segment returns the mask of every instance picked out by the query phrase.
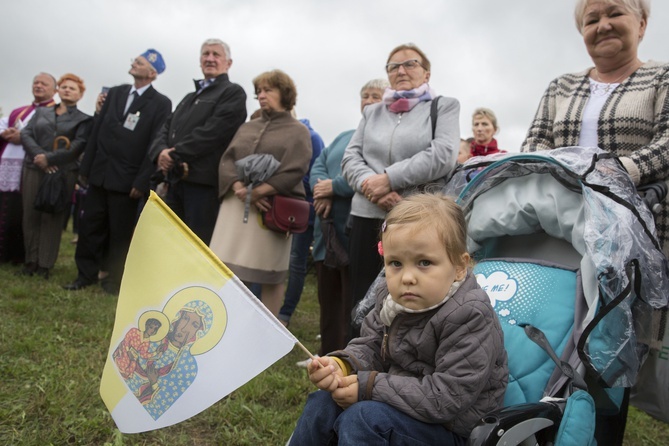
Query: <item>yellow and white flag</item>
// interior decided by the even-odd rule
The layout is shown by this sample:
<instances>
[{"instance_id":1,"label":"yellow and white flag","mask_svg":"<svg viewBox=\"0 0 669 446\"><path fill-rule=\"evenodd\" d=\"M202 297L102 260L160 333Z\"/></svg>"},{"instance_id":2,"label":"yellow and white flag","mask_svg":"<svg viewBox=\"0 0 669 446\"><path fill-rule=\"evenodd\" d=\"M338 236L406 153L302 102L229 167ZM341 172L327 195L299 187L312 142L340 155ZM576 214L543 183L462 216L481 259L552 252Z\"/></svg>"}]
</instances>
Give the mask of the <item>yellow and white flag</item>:
<instances>
[{"instance_id":1,"label":"yellow and white flag","mask_svg":"<svg viewBox=\"0 0 669 446\"><path fill-rule=\"evenodd\" d=\"M139 219L127 257L110 345L100 387L101 396L121 432L134 433L157 429L178 423L199 413L253 378L289 352L298 341L215 255L160 199L154 192L150 197Z\"/></svg>"}]
</instances>

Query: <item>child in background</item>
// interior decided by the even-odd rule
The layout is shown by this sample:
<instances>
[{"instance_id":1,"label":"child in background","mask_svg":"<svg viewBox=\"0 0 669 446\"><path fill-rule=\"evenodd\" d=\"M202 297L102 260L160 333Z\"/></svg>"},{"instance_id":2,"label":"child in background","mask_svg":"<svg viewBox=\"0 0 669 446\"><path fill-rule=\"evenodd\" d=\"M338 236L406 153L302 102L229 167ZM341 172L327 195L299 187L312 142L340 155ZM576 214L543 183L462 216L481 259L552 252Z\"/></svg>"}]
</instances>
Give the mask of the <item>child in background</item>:
<instances>
[{"instance_id":1,"label":"child in background","mask_svg":"<svg viewBox=\"0 0 669 446\"><path fill-rule=\"evenodd\" d=\"M367 316L361 329L361 336L351 341L345 349L314 360L308 366L309 379L320 389L310 395L289 445L434 444L463 445L474 426L486 413L501 408L508 378L507 358L503 343L503 333L488 297L469 270L470 257L466 250L466 225L462 211L453 200L442 195L420 194L405 198L390 211L382 228L379 250L384 258L387 288L378 293L376 306Z\"/></svg>"},{"instance_id":2,"label":"child in background","mask_svg":"<svg viewBox=\"0 0 669 446\"><path fill-rule=\"evenodd\" d=\"M468 159L472 157L471 150L471 144L474 139L470 137L471 138L464 139L460 138L459 152L457 160L457 164L464 164Z\"/></svg>"}]
</instances>

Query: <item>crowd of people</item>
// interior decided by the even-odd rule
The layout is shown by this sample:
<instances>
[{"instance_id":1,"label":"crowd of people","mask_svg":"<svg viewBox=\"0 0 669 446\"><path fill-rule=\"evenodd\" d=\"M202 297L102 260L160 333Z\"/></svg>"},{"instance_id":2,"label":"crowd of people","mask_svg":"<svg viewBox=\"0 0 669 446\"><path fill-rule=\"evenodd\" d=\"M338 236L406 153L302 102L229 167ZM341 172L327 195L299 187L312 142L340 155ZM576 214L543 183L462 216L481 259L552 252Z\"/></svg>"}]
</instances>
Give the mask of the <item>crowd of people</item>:
<instances>
[{"instance_id":1,"label":"crowd of people","mask_svg":"<svg viewBox=\"0 0 669 446\"><path fill-rule=\"evenodd\" d=\"M358 419L369 417L362 400L384 403L382 427L407 417L421 425L410 427L405 434L430 444L435 423L452 433L452 444L461 444L472 427L473 413L499 407L504 388L506 364L496 320L467 268L462 232L442 232L425 206L457 226L461 217L447 198L425 203L408 197L446 182L456 167L474 157L503 153L494 137L499 130L496 114L486 107L477 108L472 115L472 138L460 138L458 99L441 96L430 87L431 64L427 55L415 44L402 44L391 50L385 64L387 79L370 80L360 90L362 118L356 130L343 131L327 148L307 120L296 118L297 87L289 75L277 69L260 74L252 82L260 110L247 122L246 93L227 76L232 64L229 46L217 38L202 43L199 63L204 76L173 110L171 100L154 89L152 83L167 67L161 53L151 48L134 59L129 72L134 83L115 87L99 95L93 118L75 108L85 89L83 80L71 73L58 78L40 72L33 80L33 102L0 120L0 260L22 264L17 274L47 278L56 261L67 205L47 210L36 209L36 198L57 182L44 179L57 176L63 196L71 197L77 180L83 190L75 259L79 275L63 287L75 291L96 284L104 271L103 290L118 295L124 263L137 217L150 189L156 189L176 215L243 281L254 288L269 310L287 325L302 292L310 246L317 274L322 356L337 351L309 365L310 378L322 391L309 400L292 444L315 444L313 439L336 434L340 425L359 423L349 411L345 420L340 408L359 407ZM644 36L650 11L648 0L578 0L574 20L595 67L556 78L545 91L521 149L528 152L567 146L597 146L616 155L636 186L669 178L669 64L638 59L638 47ZM487 390L477 399L452 405L446 392L435 393L438 385L417 386L411 353L430 356L443 347L440 343L425 345L409 326L401 346L390 352L390 372L369 369L378 351L368 350L369 345L381 346L384 330L397 314L409 311L417 321L434 325L444 343L458 343L449 337L472 335L446 332L454 313L484 328L479 333L490 349L477 349L469 355L495 367L460 386ZM271 210L277 196L311 202L308 230L295 234L272 231L262 224L263 214ZM350 327L350 310L363 297L384 266L388 279L385 293L359 334ZM413 272L410 279L401 277L402 263L432 266L443 260L448 268L438 280ZM450 369L474 365L445 362L423 368L427 376L437 382L457 380ZM664 252L669 254L669 210L664 202L657 218L657 229ZM410 280L428 285L424 300L402 299L401 289ZM436 246L423 240L428 232L446 247L423 265ZM441 398L453 413L418 407ZM423 403L405 399L405 389L414 386ZM431 223L425 232L417 231L415 213ZM346 432L375 435L358 426ZM415 247L416 260L399 247ZM467 301L478 309L464 312ZM457 312L449 308L462 300Z\"/></svg>"}]
</instances>

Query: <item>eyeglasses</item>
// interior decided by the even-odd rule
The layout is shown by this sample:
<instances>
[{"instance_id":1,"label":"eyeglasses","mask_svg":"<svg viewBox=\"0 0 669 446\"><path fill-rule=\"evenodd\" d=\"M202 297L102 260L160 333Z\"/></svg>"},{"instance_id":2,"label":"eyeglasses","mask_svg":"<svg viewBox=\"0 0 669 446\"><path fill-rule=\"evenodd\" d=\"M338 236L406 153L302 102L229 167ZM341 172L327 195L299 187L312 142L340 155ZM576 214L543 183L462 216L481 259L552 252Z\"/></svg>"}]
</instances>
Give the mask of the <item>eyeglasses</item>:
<instances>
[{"instance_id":1,"label":"eyeglasses","mask_svg":"<svg viewBox=\"0 0 669 446\"><path fill-rule=\"evenodd\" d=\"M401 65L407 71L413 70L420 66L420 67L424 68L420 61L416 59L412 59L399 63L389 63L385 66L387 73L396 73Z\"/></svg>"}]
</instances>

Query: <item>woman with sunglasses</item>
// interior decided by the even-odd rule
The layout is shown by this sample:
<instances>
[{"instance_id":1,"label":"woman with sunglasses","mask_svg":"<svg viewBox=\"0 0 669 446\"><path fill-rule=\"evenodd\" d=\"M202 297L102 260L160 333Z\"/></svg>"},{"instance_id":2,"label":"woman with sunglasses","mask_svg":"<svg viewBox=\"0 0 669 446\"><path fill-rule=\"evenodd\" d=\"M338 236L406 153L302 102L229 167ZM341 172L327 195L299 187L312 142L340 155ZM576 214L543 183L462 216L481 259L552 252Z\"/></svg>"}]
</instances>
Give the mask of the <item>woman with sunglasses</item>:
<instances>
[{"instance_id":1,"label":"woman with sunglasses","mask_svg":"<svg viewBox=\"0 0 669 446\"><path fill-rule=\"evenodd\" d=\"M456 164L459 148L459 103L455 98L438 97L436 113L436 125L433 130L431 117L432 103L438 96L428 83L431 75L429 58L416 45L409 43L398 46L391 51L385 67L390 85L385 91L382 102L364 108L363 117L346 150L342 162L342 173L355 192L352 202L350 223L351 229L349 242L351 293L354 305L363 298L382 267L382 259L376 248L380 228L387 212L407 194L420 189L431 183L439 183L449 176Z\"/></svg>"}]
</instances>

